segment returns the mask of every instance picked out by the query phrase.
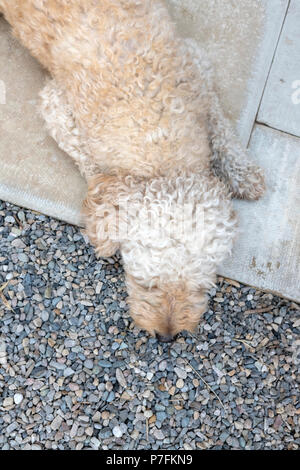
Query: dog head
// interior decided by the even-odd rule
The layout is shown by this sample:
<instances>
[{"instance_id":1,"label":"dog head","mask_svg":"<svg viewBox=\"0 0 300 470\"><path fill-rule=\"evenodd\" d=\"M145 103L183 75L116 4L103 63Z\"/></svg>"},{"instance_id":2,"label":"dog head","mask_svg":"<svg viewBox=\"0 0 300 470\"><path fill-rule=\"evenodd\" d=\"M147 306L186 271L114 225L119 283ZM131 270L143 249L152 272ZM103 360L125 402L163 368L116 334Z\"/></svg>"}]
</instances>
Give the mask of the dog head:
<instances>
[{"instance_id":1,"label":"dog head","mask_svg":"<svg viewBox=\"0 0 300 470\"><path fill-rule=\"evenodd\" d=\"M205 312L207 304L207 297L204 289L199 289L194 286L190 286L187 281L159 281L150 287L147 283L145 284L130 275L127 275L127 285L129 296L128 301L130 308L131 315L139 327L148 331L153 336L157 336L162 342L169 342L182 330L194 331L198 324L202 314Z\"/></svg>"},{"instance_id":2,"label":"dog head","mask_svg":"<svg viewBox=\"0 0 300 470\"><path fill-rule=\"evenodd\" d=\"M100 174L92 178L89 183L88 195L84 205L85 210L87 233L99 256L112 256L120 247L125 269L131 314L137 325L146 330L152 335L157 335L164 340L170 339L183 330L194 331L207 305L206 291L214 284L217 266L231 249L236 227L236 219L232 209L229 196L224 185L210 174L204 175L182 175L171 178L159 177L150 180L129 176L109 176Z\"/></svg>"}]
</instances>

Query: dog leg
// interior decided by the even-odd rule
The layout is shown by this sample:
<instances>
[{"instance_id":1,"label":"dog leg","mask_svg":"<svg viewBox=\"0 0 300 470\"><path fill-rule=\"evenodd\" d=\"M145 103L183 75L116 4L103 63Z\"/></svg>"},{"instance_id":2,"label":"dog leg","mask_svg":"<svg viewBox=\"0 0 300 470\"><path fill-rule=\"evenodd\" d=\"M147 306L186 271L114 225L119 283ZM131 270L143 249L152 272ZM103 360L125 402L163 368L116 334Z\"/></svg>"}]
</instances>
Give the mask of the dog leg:
<instances>
[{"instance_id":1,"label":"dog leg","mask_svg":"<svg viewBox=\"0 0 300 470\"><path fill-rule=\"evenodd\" d=\"M63 91L57 85L55 80L50 80L40 93L41 101L40 109L42 116L45 121L48 132L62 150L72 157L79 169L83 177L87 179L98 171L93 163L93 160L89 156L85 148L84 139L76 125L71 106L67 102Z\"/></svg>"},{"instance_id":2,"label":"dog leg","mask_svg":"<svg viewBox=\"0 0 300 470\"><path fill-rule=\"evenodd\" d=\"M185 40L186 46L194 61L198 68L201 80L202 91L203 95L208 97L208 128L212 153L212 165L214 173L227 184L234 197L255 200L261 197L265 189L264 178L262 170L256 165L251 160L246 149L243 148L233 131L231 123L225 116L214 88L214 75L212 67L205 51L201 50L196 42L191 39Z\"/></svg>"},{"instance_id":3,"label":"dog leg","mask_svg":"<svg viewBox=\"0 0 300 470\"><path fill-rule=\"evenodd\" d=\"M230 122L224 115L217 94L212 94L209 112L209 130L212 153L212 164L215 174L221 178L228 186L234 197L252 200L257 200L263 195L265 188L264 178L262 169L253 163L250 158L246 149L243 148L234 133Z\"/></svg>"},{"instance_id":4,"label":"dog leg","mask_svg":"<svg viewBox=\"0 0 300 470\"><path fill-rule=\"evenodd\" d=\"M67 102L64 93L57 85L55 80L50 80L40 93L41 100L41 104L40 108L42 116L46 123L46 127L51 136L57 143L59 147L69 155L70 155L78 167L82 175L88 181L88 192L84 204L83 211L86 223L86 228L90 241L95 247L97 255L101 257L111 257L119 248L119 243L109 238L105 230L107 226L112 225L116 216L116 211L114 212L109 204L100 206L101 199L105 198L105 194L101 194L101 189L105 193L105 185L101 182L105 180L105 175L99 175L100 171L93 163L93 160L86 151L82 136L76 125L71 106ZM99 234L101 231L101 227L104 234L102 240ZM99 214L101 211L107 215L101 218Z\"/></svg>"}]
</instances>

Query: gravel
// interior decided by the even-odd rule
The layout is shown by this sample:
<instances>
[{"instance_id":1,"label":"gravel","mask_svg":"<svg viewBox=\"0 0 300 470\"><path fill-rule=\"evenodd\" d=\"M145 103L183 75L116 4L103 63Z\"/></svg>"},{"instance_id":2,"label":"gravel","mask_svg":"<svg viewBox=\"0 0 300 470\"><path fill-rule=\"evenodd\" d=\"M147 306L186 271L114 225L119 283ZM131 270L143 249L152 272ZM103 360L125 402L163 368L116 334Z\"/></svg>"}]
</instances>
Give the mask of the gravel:
<instances>
[{"instance_id":1,"label":"gravel","mask_svg":"<svg viewBox=\"0 0 300 470\"><path fill-rule=\"evenodd\" d=\"M300 307L295 303L219 277L217 286L210 291L210 305L196 334L182 333L172 345L161 344L135 327L128 313L122 263L119 256L98 260L80 229L28 210L0 201L0 449L7 449L227 449L300 449L299 365L300 361Z\"/></svg>"}]
</instances>

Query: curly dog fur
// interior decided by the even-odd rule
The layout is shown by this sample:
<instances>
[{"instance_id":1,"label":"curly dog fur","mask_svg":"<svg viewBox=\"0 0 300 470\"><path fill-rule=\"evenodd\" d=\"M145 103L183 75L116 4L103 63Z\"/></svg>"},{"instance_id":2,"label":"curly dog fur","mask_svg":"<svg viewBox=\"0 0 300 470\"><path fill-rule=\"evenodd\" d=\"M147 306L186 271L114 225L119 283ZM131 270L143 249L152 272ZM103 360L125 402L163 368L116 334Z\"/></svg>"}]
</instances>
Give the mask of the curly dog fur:
<instances>
[{"instance_id":1,"label":"curly dog fur","mask_svg":"<svg viewBox=\"0 0 300 470\"><path fill-rule=\"evenodd\" d=\"M236 231L236 218L232 208L231 196L257 200L265 190L262 171L252 162L237 140L221 108L213 83L213 72L205 54L194 41L179 39L162 0L0 0L0 8L12 26L14 34L49 71L52 77L42 92L42 113L49 131L60 147L72 157L88 182L88 192L84 207L87 232L99 256L111 256L120 248L124 262L131 313L137 324L153 335L158 334L165 338L171 338L183 329L194 330L206 308L206 292L215 281L217 266L231 250ZM183 219L188 223L183 231L178 229ZM119 232L122 223L126 231Z\"/></svg>"}]
</instances>

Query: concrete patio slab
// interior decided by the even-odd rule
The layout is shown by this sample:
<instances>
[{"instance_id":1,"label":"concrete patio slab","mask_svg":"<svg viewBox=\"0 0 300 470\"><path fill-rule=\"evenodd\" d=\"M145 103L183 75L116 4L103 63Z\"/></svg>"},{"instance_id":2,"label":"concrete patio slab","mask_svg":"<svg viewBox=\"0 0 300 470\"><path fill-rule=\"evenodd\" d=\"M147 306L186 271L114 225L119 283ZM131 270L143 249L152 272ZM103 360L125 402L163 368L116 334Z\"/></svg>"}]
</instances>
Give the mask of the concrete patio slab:
<instances>
[{"instance_id":1,"label":"concrete patio slab","mask_svg":"<svg viewBox=\"0 0 300 470\"><path fill-rule=\"evenodd\" d=\"M53 139L48 136L42 119L37 113L38 93L43 86L47 75L37 62L19 44L11 35L9 25L0 17L0 78L2 85L2 89L0 105L0 199L33 209L74 224L80 224L80 208L85 192L85 183L71 159L59 149Z\"/></svg>"},{"instance_id":2,"label":"concrete patio slab","mask_svg":"<svg viewBox=\"0 0 300 470\"><path fill-rule=\"evenodd\" d=\"M299 217L300 199L300 139L260 125L256 125L251 139L250 148L258 163L265 169L268 190L263 198L259 202L235 201L234 203L239 215L240 234L234 248L233 256L226 261L219 271L221 275L267 290L271 290L295 301L300 301L300 221Z\"/></svg>"}]
</instances>

